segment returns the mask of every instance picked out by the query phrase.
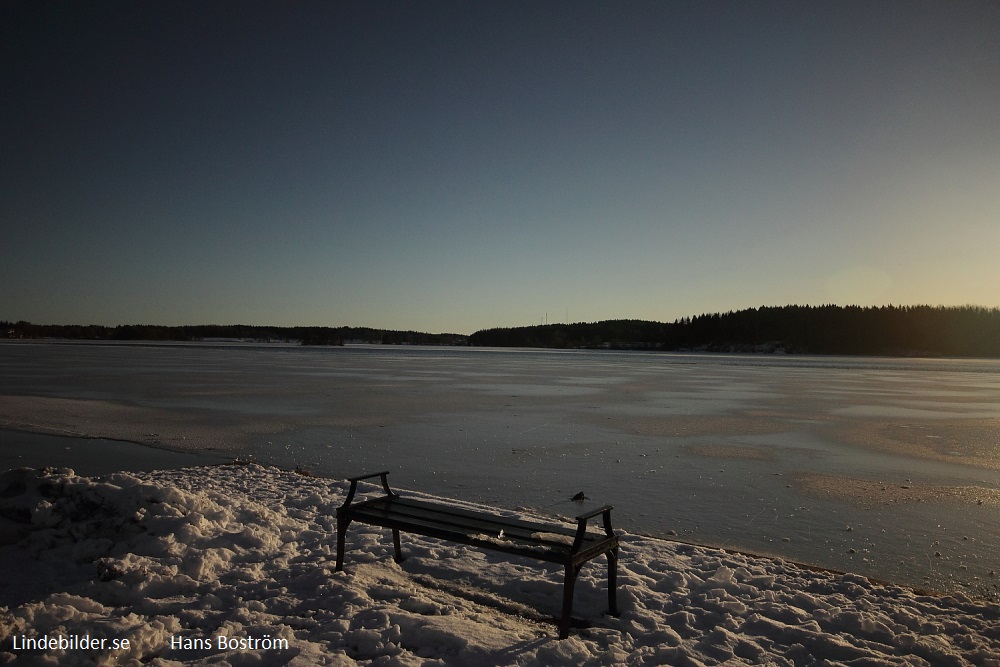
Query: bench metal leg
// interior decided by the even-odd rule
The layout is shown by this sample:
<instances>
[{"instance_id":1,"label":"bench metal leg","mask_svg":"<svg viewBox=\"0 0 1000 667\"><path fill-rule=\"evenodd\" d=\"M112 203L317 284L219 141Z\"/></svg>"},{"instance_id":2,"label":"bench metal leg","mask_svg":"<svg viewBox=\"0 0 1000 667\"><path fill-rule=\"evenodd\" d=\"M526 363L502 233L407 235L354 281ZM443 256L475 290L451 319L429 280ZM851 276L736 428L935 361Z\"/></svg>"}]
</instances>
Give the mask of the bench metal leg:
<instances>
[{"instance_id":1,"label":"bench metal leg","mask_svg":"<svg viewBox=\"0 0 1000 667\"><path fill-rule=\"evenodd\" d=\"M559 626L559 639L566 639L569 635L576 579L580 569L580 565L566 564L565 574L562 613Z\"/></svg>"},{"instance_id":2,"label":"bench metal leg","mask_svg":"<svg viewBox=\"0 0 1000 667\"><path fill-rule=\"evenodd\" d=\"M345 546L346 532L350 521L338 517L337 526L337 541L336 564L336 571L342 571L344 562L345 552Z\"/></svg>"},{"instance_id":3,"label":"bench metal leg","mask_svg":"<svg viewBox=\"0 0 1000 667\"><path fill-rule=\"evenodd\" d=\"M613 548L606 553L608 561L608 586L609 608L609 614L616 617L620 615L617 603L617 576L618 554L618 547Z\"/></svg>"},{"instance_id":4,"label":"bench metal leg","mask_svg":"<svg viewBox=\"0 0 1000 667\"><path fill-rule=\"evenodd\" d=\"M400 535L399 529L392 529L393 542L395 554L395 562L399 563L404 560L401 550Z\"/></svg>"}]
</instances>

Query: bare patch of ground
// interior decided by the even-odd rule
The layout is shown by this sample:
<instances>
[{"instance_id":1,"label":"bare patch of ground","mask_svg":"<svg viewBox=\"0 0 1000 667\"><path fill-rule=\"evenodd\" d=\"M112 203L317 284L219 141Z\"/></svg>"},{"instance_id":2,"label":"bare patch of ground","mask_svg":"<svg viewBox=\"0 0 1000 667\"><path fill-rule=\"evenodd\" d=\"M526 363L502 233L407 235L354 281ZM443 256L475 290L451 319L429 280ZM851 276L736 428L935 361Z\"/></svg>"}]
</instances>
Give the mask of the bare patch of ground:
<instances>
[{"instance_id":1,"label":"bare patch of ground","mask_svg":"<svg viewBox=\"0 0 1000 667\"><path fill-rule=\"evenodd\" d=\"M836 430L835 439L859 447L884 451L899 455L918 457L936 461L975 466L992 470L1000 469L1000 419L968 419L938 420L915 423L908 423L892 420L855 419L838 423L832 427Z\"/></svg>"},{"instance_id":2,"label":"bare patch of ground","mask_svg":"<svg viewBox=\"0 0 1000 667\"><path fill-rule=\"evenodd\" d=\"M948 502L973 506L988 506L992 508L1000 507L1000 490L973 486L946 486L891 482L803 472L796 475L792 478L794 484L800 491L821 497L847 501L863 506L873 506L920 502Z\"/></svg>"},{"instance_id":3,"label":"bare patch of ground","mask_svg":"<svg viewBox=\"0 0 1000 667\"><path fill-rule=\"evenodd\" d=\"M762 448L715 444L716 445L692 445L684 448L689 452L695 455L706 457L728 459L755 460L767 460L773 458L772 454Z\"/></svg>"}]
</instances>

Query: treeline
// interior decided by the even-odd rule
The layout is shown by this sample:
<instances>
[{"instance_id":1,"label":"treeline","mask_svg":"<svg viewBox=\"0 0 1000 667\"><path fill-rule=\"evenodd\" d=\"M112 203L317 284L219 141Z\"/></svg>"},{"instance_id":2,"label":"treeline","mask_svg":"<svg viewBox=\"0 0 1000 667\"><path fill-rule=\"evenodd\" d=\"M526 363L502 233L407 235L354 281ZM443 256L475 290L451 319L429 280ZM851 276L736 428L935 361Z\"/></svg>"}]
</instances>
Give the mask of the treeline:
<instances>
[{"instance_id":1,"label":"treeline","mask_svg":"<svg viewBox=\"0 0 1000 667\"><path fill-rule=\"evenodd\" d=\"M571 348L650 349L677 351L749 352L783 352L803 354L1000 357L1000 309L976 307L887 306L883 307L793 306L764 307L684 318L668 324L644 321L620 320L591 323L559 324L482 330L469 336L469 344L487 346Z\"/></svg>"},{"instance_id":2,"label":"treeline","mask_svg":"<svg viewBox=\"0 0 1000 667\"><path fill-rule=\"evenodd\" d=\"M10 338L50 338L122 341L197 341L228 340L295 343L307 345L340 345L351 343L516 347L665 350L672 351L745 352L773 352L856 355L1000 357L1000 309L976 307L887 306L883 307L795 306L765 307L722 313L705 314L668 323L633 320L615 320L592 323L558 324L481 330L470 336L372 329L365 327L274 327L243 325L158 326L148 325L99 326L49 325L0 321L0 334Z\"/></svg>"},{"instance_id":3,"label":"treeline","mask_svg":"<svg viewBox=\"0 0 1000 667\"><path fill-rule=\"evenodd\" d=\"M465 345L468 337L457 334L433 334L410 331L382 330L364 327L276 327L245 325L206 325L184 326L128 325L112 327L96 325L39 325L24 321L12 322L0 321L0 334L10 338L35 339L49 338L86 340L187 342L221 340L296 343L307 345L341 345L354 342L361 343L427 345Z\"/></svg>"},{"instance_id":4,"label":"treeline","mask_svg":"<svg viewBox=\"0 0 1000 667\"><path fill-rule=\"evenodd\" d=\"M637 349L662 349L671 329L674 325L656 322L636 320L614 320L594 323L555 324L508 328L496 328L475 332L469 338L469 345L501 347L583 348Z\"/></svg>"}]
</instances>

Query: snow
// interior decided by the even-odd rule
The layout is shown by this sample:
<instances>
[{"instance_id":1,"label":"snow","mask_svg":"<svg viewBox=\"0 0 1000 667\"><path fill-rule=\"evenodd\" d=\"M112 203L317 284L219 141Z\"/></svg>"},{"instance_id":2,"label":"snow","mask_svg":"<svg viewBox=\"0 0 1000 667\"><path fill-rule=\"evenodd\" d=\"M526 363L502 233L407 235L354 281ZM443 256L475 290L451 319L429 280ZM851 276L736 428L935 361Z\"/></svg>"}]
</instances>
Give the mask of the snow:
<instances>
[{"instance_id":1,"label":"snow","mask_svg":"<svg viewBox=\"0 0 1000 667\"><path fill-rule=\"evenodd\" d=\"M606 568L603 558L584 565L577 584L573 617L582 621L565 641L555 638L562 591L562 569L536 562L404 533L405 562L393 563L391 541L383 529L355 524L349 529L346 571L335 573L335 512L346 496L347 483L250 464L80 477L68 469L15 469L0 474L0 566L8 575L0 588L0 663L29 662L42 665L524 665L969 665L1000 667L1000 606L962 595L934 596L898 586L882 586L856 575L806 569L788 562L620 532L619 618L607 617ZM53 640L117 640L119 649L23 648L30 638ZM525 509L517 516L538 519Z\"/></svg>"}]
</instances>

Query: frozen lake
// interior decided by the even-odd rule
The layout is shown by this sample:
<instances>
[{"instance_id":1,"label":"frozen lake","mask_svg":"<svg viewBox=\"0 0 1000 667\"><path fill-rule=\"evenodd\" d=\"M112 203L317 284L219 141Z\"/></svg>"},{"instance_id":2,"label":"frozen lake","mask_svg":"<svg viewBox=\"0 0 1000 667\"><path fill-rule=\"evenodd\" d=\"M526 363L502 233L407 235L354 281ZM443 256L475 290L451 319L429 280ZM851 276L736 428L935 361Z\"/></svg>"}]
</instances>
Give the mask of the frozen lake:
<instances>
[{"instance_id":1,"label":"frozen lake","mask_svg":"<svg viewBox=\"0 0 1000 667\"><path fill-rule=\"evenodd\" d=\"M573 516L575 492L615 506L616 525L632 531L765 554L939 590L996 591L1000 566L1000 362L990 361L394 347L307 348L278 346L69 344L0 342L0 427L19 431L110 438L218 456L240 456L338 478L389 468L393 485L475 501ZM66 465L59 448L31 447L8 432L0 434L0 450L23 449L33 465Z\"/></svg>"}]
</instances>

